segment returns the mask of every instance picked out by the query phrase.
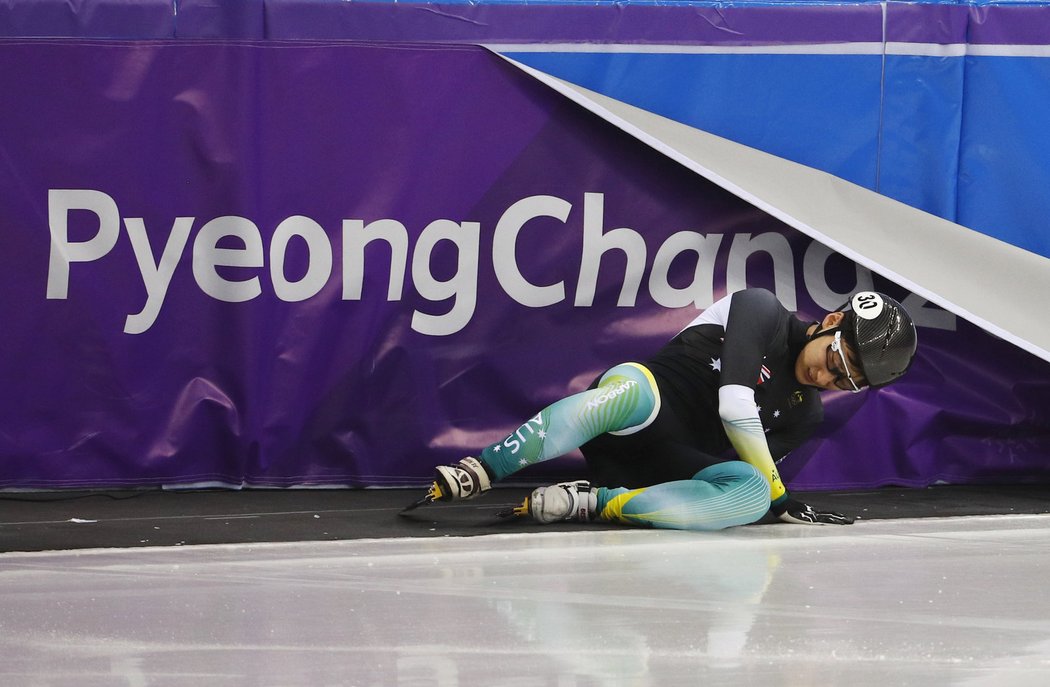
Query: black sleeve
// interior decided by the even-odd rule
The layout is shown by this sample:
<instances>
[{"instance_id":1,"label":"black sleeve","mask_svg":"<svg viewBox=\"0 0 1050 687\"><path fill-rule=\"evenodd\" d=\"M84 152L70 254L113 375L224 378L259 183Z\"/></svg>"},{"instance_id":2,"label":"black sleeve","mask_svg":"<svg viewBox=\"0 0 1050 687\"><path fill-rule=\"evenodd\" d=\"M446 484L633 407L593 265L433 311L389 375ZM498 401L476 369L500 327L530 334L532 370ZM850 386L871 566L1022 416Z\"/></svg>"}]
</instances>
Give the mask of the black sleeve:
<instances>
[{"instance_id":1,"label":"black sleeve","mask_svg":"<svg viewBox=\"0 0 1050 687\"><path fill-rule=\"evenodd\" d=\"M765 354L778 331L786 311L773 293L763 289L747 289L734 294L732 300L725 331L721 365L721 386L733 384L754 388L757 383Z\"/></svg>"}]
</instances>

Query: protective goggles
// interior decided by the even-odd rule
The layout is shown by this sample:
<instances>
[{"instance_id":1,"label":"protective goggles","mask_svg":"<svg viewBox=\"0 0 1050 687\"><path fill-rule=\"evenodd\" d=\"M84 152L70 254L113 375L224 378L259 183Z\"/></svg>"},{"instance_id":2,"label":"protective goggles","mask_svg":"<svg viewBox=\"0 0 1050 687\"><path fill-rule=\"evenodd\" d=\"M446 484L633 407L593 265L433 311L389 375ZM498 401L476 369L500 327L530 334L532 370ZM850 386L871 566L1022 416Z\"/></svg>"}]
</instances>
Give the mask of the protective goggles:
<instances>
[{"instance_id":1,"label":"protective goggles","mask_svg":"<svg viewBox=\"0 0 1050 687\"><path fill-rule=\"evenodd\" d=\"M834 375L834 386L838 389L855 393L859 392L863 389L854 379L849 370L849 366L845 355L845 351L841 341L842 331L836 331L833 340L827 350L826 366L830 373Z\"/></svg>"}]
</instances>

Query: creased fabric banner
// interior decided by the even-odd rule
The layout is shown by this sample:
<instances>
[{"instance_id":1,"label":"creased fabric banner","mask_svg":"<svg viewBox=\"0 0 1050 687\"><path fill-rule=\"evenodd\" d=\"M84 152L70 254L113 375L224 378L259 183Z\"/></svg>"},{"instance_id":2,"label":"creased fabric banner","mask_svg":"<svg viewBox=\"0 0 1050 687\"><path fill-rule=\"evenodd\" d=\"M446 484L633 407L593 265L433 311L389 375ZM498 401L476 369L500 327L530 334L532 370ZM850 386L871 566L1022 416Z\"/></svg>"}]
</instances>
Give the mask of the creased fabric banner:
<instances>
[{"instance_id":1,"label":"creased fabric banner","mask_svg":"<svg viewBox=\"0 0 1050 687\"><path fill-rule=\"evenodd\" d=\"M421 484L436 464L456 459L506 435L545 404L585 387L598 372L620 361L644 358L714 300L745 285L769 287L789 306L816 318L859 286L907 294L642 145L480 48L389 44L101 42L0 41L0 79L0 91L13 106L0 109L0 318L6 354L0 360L0 488L100 487L214 483L252 486ZM1050 441L1048 364L910 297L920 327L921 355L906 381L882 392L827 396L829 420L821 438L787 458L781 467L795 489L1045 479ZM573 456L522 474L528 482L555 478L580 466Z\"/></svg>"}]
</instances>

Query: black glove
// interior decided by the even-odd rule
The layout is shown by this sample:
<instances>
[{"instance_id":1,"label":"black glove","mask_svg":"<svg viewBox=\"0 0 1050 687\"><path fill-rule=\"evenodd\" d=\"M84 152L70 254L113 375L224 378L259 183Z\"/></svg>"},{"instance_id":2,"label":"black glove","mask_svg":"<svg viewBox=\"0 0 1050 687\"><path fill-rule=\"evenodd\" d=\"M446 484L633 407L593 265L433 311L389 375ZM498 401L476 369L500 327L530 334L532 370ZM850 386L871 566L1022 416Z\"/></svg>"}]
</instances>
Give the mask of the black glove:
<instances>
[{"instance_id":1,"label":"black glove","mask_svg":"<svg viewBox=\"0 0 1050 687\"><path fill-rule=\"evenodd\" d=\"M773 512L781 521L796 524L814 524L818 525L825 524L846 525L854 523L853 518L838 513L827 511L816 511L810 506L793 499L789 498L772 507Z\"/></svg>"}]
</instances>

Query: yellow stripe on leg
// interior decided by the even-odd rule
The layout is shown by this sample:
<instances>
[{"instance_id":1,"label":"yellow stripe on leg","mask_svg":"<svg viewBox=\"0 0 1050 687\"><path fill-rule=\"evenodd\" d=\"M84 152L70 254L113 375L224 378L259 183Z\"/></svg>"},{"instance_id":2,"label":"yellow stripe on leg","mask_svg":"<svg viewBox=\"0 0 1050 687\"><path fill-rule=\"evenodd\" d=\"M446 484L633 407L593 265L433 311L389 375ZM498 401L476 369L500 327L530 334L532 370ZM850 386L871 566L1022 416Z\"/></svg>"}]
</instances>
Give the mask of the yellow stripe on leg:
<instances>
[{"instance_id":1,"label":"yellow stripe on leg","mask_svg":"<svg viewBox=\"0 0 1050 687\"><path fill-rule=\"evenodd\" d=\"M600 519L613 522L617 522L625 524L636 524L633 520L623 514L623 509L626 504L636 496L646 490L644 488L640 488L617 495L608 501L600 513Z\"/></svg>"}]
</instances>

